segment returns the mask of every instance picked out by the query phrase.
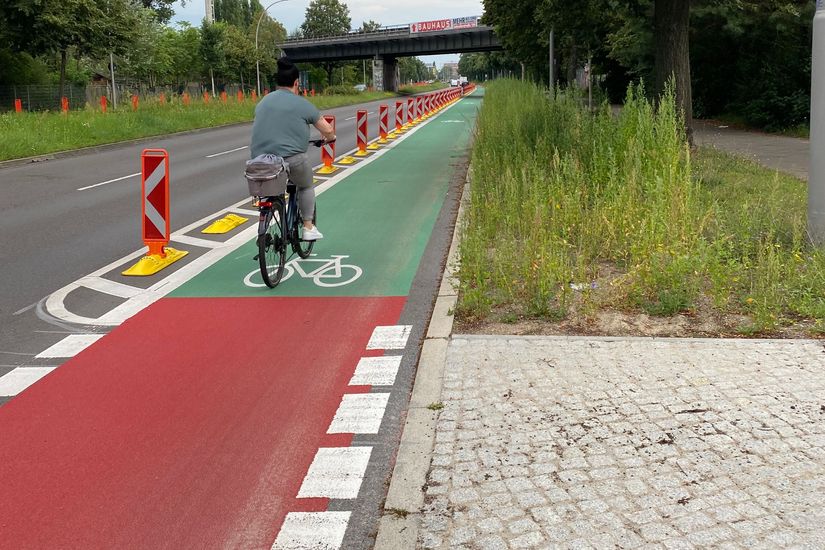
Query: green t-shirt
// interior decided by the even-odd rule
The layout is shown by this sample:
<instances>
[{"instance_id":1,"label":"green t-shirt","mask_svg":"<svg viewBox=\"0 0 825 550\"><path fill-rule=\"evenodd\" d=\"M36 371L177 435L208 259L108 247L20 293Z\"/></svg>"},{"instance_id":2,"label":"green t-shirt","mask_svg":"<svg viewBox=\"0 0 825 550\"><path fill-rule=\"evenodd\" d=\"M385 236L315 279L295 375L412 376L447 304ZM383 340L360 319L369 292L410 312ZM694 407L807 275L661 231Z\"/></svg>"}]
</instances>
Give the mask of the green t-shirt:
<instances>
[{"instance_id":1,"label":"green t-shirt","mask_svg":"<svg viewBox=\"0 0 825 550\"><path fill-rule=\"evenodd\" d=\"M279 89L265 96L256 107L251 140L251 158L264 154L275 154L283 157L287 157L306 152L310 133L308 125L316 124L320 116L318 109L307 100L288 91Z\"/></svg>"}]
</instances>

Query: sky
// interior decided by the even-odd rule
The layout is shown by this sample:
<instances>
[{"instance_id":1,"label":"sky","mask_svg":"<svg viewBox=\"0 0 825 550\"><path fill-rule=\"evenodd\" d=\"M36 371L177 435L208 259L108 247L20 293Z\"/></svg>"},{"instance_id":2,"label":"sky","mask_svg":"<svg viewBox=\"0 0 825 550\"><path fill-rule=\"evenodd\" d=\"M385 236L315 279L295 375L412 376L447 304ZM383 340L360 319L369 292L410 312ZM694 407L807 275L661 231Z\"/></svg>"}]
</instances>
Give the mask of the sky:
<instances>
[{"instance_id":1,"label":"sky","mask_svg":"<svg viewBox=\"0 0 825 550\"><path fill-rule=\"evenodd\" d=\"M405 0L342 0L349 8L353 28L359 28L364 21L373 20L385 26L466 16L483 15L482 0L417 0L413 1ZM269 15L282 23L289 33L303 24L306 9L310 0L287 0L275 6L268 11ZM186 21L198 27L205 14L205 0L187 0L185 7L178 1L174 4L175 14L171 21ZM427 56L419 57L427 64L435 63L439 67L446 62L458 62L459 54ZM271 0L259 0L265 8Z\"/></svg>"}]
</instances>

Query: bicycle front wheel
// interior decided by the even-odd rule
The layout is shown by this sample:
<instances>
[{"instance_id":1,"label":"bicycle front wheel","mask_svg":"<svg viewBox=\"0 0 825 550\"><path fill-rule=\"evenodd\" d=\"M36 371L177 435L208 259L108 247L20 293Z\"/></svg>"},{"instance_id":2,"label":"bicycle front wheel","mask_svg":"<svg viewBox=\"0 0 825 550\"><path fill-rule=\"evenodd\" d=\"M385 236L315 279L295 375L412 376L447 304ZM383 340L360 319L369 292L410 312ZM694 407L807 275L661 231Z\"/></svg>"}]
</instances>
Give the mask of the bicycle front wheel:
<instances>
[{"instance_id":1,"label":"bicycle front wheel","mask_svg":"<svg viewBox=\"0 0 825 550\"><path fill-rule=\"evenodd\" d=\"M315 241L306 241L302 240L304 230L302 217L298 216L295 238L292 245L295 253L297 253L300 258L304 259L308 258L311 254ZM317 225L317 205L313 212L313 219L315 224Z\"/></svg>"},{"instance_id":2,"label":"bicycle front wheel","mask_svg":"<svg viewBox=\"0 0 825 550\"><path fill-rule=\"evenodd\" d=\"M280 282L283 275L286 258L286 239L284 209L284 203L280 197L272 201L271 212L271 219L264 233L258 237L258 260L263 281L270 288L274 288Z\"/></svg>"}]
</instances>

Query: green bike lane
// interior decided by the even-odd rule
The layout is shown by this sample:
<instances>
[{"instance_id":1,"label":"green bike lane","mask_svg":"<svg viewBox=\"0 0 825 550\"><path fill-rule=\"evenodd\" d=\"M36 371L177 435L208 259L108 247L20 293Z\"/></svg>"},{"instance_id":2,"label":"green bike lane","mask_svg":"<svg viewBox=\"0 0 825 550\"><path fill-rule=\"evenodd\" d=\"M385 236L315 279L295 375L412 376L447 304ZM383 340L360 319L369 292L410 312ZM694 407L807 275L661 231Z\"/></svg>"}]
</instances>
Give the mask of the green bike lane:
<instances>
[{"instance_id":1,"label":"green bike lane","mask_svg":"<svg viewBox=\"0 0 825 550\"><path fill-rule=\"evenodd\" d=\"M16 548L64 547L71 548L270 548L276 539L283 549L336 541L348 548L368 548L395 448L446 244L453 205L447 200L460 162L465 158L480 99L476 95L457 102L318 197L319 226L326 236L316 244L313 257L291 268L292 275L273 291L261 286L253 241L248 242L164 298L147 307L0 409L0 483L7 498L0 500L0 527L4 545Z\"/></svg>"}]
</instances>

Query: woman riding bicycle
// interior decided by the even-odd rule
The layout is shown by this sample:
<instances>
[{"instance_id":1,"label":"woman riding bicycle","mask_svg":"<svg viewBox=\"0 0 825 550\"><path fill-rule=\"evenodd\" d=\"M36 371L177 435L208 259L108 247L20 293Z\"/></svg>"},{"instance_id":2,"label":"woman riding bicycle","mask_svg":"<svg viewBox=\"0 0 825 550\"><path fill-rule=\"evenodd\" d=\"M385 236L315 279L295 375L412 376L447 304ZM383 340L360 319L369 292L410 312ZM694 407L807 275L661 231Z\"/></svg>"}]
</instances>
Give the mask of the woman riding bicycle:
<instances>
[{"instance_id":1,"label":"woman riding bicycle","mask_svg":"<svg viewBox=\"0 0 825 550\"><path fill-rule=\"evenodd\" d=\"M308 241L321 239L323 235L315 226L312 217L315 210L315 196L312 167L306 153L309 141L309 125L315 126L327 143L335 140L333 128L321 115L317 108L298 94L299 71L295 65L283 56L278 61L278 71L276 75L277 90L264 97L256 107L250 149L252 158L265 154L273 154L284 158L290 166L290 179L298 189L297 196L299 208L303 221L304 228L302 239Z\"/></svg>"}]
</instances>

